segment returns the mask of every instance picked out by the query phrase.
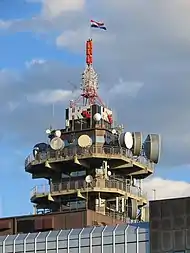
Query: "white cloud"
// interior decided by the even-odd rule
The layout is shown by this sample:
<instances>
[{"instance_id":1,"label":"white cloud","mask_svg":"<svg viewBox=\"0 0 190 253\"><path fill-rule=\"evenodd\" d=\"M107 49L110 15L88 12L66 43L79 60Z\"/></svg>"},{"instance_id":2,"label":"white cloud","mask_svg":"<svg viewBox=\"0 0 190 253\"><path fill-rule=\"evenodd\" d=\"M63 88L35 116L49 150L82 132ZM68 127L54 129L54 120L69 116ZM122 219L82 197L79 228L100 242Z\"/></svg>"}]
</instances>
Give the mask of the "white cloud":
<instances>
[{"instance_id":1,"label":"white cloud","mask_svg":"<svg viewBox=\"0 0 190 253\"><path fill-rule=\"evenodd\" d=\"M56 103L60 103L60 102L64 103L65 101L69 101L69 99L71 99L73 95L72 96L72 91L68 90L64 90L58 89L56 90L43 90L41 91L37 94L27 95L27 99L29 102L36 103L44 105L52 104Z\"/></svg>"},{"instance_id":2,"label":"white cloud","mask_svg":"<svg viewBox=\"0 0 190 253\"><path fill-rule=\"evenodd\" d=\"M1 87L10 86L8 85L12 82L18 81L19 79L19 77L18 73L11 71L7 69L0 69L0 89Z\"/></svg>"},{"instance_id":3,"label":"white cloud","mask_svg":"<svg viewBox=\"0 0 190 253\"><path fill-rule=\"evenodd\" d=\"M81 38L82 41L83 35L78 38L78 32L76 31L66 31L64 32L56 38L56 45L59 47L67 47L69 46L71 48L75 46L76 46L76 39L78 44L79 41L77 41Z\"/></svg>"},{"instance_id":4,"label":"white cloud","mask_svg":"<svg viewBox=\"0 0 190 253\"><path fill-rule=\"evenodd\" d=\"M131 81L123 81L123 80L121 77L119 80L119 83L115 85L110 89L110 93L112 96L119 95L125 95L133 97L136 97L138 93L143 86L143 83L139 82Z\"/></svg>"},{"instance_id":5,"label":"white cloud","mask_svg":"<svg viewBox=\"0 0 190 253\"><path fill-rule=\"evenodd\" d=\"M18 107L20 104L19 102L10 101L6 104L8 104L8 109L9 107L10 112L14 112Z\"/></svg>"},{"instance_id":6,"label":"white cloud","mask_svg":"<svg viewBox=\"0 0 190 253\"><path fill-rule=\"evenodd\" d=\"M159 177L155 177L153 178L152 178L145 180L144 185L144 191L147 192L149 201L150 200L153 200L154 196L157 199L164 199L169 198L184 197L189 196L190 186L190 184L184 181L176 181L165 179ZM155 190L155 195L153 191L153 190Z\"/></svg>"},{"instance_id":7,"label":"white cloud","mask_svg":"<svg viewBox=\"0 0 190 253\"><path fill-rule=\"evenodd\" d=\"M5 30L3 29L8 29L10 26L12 22L10 21L8 21L0 20L0 29Z\"/></svg>"},{"instance_id":8,"label":"white cloud","mask_svg":"<svg viewBox=\"0 0 190 253\"><path fill-rule=\"evenodd\" d=\"M31 61L27 61L25 64L27 68L30 68L34 66L43 64L47 61L43 59L32 59Z\"/></svg>"},{"instance_id":9,"label":"white cloud","mask_svg":"<svg viewBox=\"0 0 190 253\"><path fill-rule=\"evenodd\" d=\"M70 50L84 52L85 49L84 44L85 46L85 42L90 36L91 38L91 33L90 31L89 24L87 21L86 25L82 25L79 29L67 30L66 30L62 33L56 38L56 44L58 47L67 48L72 49ZM93 36L93 41L94 45L103 46L107 45L107 42L114 43L115 39L116 39L114 35L110 34L105 35L107 34L104 32L94 32L92 36Z\"/></svg>"},{"instance_id":10,"label":"white cloud","mask_svg":"<svg viewBox=\"0 0 190 253\"><path fill-rule=\"evenodd\" d=\"M43 3L42 12L42 16L44 16L46 18L54 18L59 16L63 14L64 12L79 11L83 10L83 9L85 5L85 0L44 0Z\"/></svg>"}]
</instances>

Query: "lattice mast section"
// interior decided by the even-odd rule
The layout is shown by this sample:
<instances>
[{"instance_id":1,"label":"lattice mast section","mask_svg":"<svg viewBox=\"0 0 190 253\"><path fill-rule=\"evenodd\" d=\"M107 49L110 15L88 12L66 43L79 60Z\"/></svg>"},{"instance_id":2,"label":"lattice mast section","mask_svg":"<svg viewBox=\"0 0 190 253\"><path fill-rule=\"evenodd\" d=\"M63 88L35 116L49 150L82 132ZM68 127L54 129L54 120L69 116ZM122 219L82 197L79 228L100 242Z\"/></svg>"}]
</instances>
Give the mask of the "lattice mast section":
<instances>
[{"instance_id":1,"label":"lattice mast section","mask_svg":"<svg viewBox=\"0 0 190 253\"><path fill-rule=\"evenodd\" d=\"M90 39L86 41L86 67L82 75L82 79L81 88L82 92L81 96L83 97L83 104L86 105L91 105L96 103L96 99L100 104L103 104L101 100L98 95L98 87L99 89L98 80L98 76L93 67L93 44L92 39Z\"/></svg>"}]
</instances>

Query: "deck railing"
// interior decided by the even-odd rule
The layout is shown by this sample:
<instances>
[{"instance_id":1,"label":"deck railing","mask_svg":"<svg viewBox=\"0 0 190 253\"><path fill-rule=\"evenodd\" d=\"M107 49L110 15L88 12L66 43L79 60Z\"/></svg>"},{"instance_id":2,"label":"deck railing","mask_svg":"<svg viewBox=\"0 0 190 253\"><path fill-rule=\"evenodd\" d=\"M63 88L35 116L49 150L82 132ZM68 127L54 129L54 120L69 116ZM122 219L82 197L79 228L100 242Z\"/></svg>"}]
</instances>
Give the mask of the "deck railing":
<instances>
[{"instance_id":1,"label":"deck railing","mask_svg":"<svg viewBox=\"0 0 190 253\"><path fill-rule=\"evenodd\" d=\"M87 148L82 148L77 146L73 147L66 147L62 150L56 151L52 150L48 150L45 152L40 152L35 158L32 153L26 158L25 163L25 168L29 166L31 164L37 164L42 163L47 160L64 160L62 159L68 160L72 158L76 155L80 157L86 156L97 155L104 155L106 159L107 158L110 158L115 155L125 158L131 159L131 162L135 162L140 163L148 167L148 168L153 170L155 165L143 156L138 157L134 157L131 151L127 149L123 148L106 146L102 147L98 147L95 145L92 146Z\"/></svg>"},{"instance_id":2,"label":"deck railing","mask_svg":"<svg viewBox=\"0 0 190 253\"><path fill-rule=\"evenodd\" d=\"M115 179L111 180L101 179L95 179L92 183L87 185L87 183L83 180L70 180L59 183L51 183L50 185L46 184L46 185L35 186L31 191L31 197L32 197L43 194L46 195L49 193L53 194L54 193L58 193L62 191L76 190L83 190L88 189L88 191L96 187L99 188L105 188L110 189L110 191L113 189L120 190L133 195L140 197L146 198L147 196L146 194L141 191L139 187L135 187L128 184L127 185L125 181Z\"/></svg>"}]
</instances>

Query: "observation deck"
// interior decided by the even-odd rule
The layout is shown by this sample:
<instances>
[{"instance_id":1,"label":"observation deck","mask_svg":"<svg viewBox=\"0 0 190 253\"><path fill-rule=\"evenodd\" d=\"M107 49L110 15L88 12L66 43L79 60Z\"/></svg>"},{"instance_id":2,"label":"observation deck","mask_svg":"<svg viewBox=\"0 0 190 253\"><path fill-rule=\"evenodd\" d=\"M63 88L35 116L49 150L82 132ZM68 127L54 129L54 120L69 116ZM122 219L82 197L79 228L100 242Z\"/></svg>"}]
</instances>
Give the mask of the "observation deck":
<instances>
[{"instance_id":1,"label":"observation deck","mask_svg":"<svg viewBox=\"0 0 190 253\"><path fill-rule=\"evenodd\" d=\"M89 197L98 198L98 194L101 193L101 197L105 199L108 198L108 195L114 197L112 198L118 197L122 197L135 199L143 205L147 204L147 194L142 192L136 187L129 185L122 181L113 179L108 180L104 179L95 179L89 187L85 180L69 180L68 182L56 183L51 183L50 185L46 184L45 185L35 186L31 191L31 202L38 204L43 198L47 198L50 193L52 198L53 197L64 195L65 200L73 195L77 198L85 198L88 193ZM84 196L81 194L85 194Z\"/></svg>"},{"instance_id":2,"label":"observation deck","mask_svg":"<svg viewBox=\"0 0 190 253\"><path fill-rule=\"evenodd\" d=\"M131 151L127 149L123 148L106 146L100 147L96 145L89 146L91 147L82 148L78 146L70 147L66 147L62 150L50 150L45 152L41 152L34 158L33 154L28 156L25 161L25 170L30 173L34 176L41 173L47 175L44 177L48 178L48 171L51 176L52 172L56 170L64 170L64 172L70 172L78 170L79 171L84 169L85 166L87 168L91 166L99 168L102 164L102 160L104 159L108 160L109 170L117 174L117 171L122 172L122 171L129 175L134 175L137 179L141 179L145 178L154 172L155 164L151 162L142 156L134 157ZM49 167L45 166L45 162L49 162ZM56 162L56 167L52 165Z\"/></svg>"}]
</instances>

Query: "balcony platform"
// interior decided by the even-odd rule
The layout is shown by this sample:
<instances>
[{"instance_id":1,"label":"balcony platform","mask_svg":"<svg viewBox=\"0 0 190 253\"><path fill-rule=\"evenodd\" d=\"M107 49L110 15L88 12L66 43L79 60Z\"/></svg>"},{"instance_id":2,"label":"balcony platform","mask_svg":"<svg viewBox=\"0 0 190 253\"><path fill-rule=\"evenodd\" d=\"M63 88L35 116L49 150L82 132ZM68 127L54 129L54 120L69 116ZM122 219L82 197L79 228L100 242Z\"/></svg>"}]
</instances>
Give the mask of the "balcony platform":
<instances>
[{"instance_id":1,"label":"balcony platform","mask_svg":"<svg viewBox=\"0 0 190 253\"><path fill-rule=\"evenodd\" d=\"M51 174L62 170L69 173L73 171L79 170L84 170L84 167L95 167L97 168L101 166L103 160L107 160L111 171L113 171L115 174L120 173L135 175L135 177L141 179L145 178L154 172L154 164L147 160L143 157L133 157L132 152L129 150L123 148L105 147L98 147L94 145L88 148L73 147L73 148L67 147L60 151L53 151L53 150L41 153L39 153L34 159L33 155L28 156L25 162L25 170L30 173L37 177L41 177L44 173L51 175ZM50 165L49 167L45 166L46 161Z\"/></svg>"}]
</instances>

